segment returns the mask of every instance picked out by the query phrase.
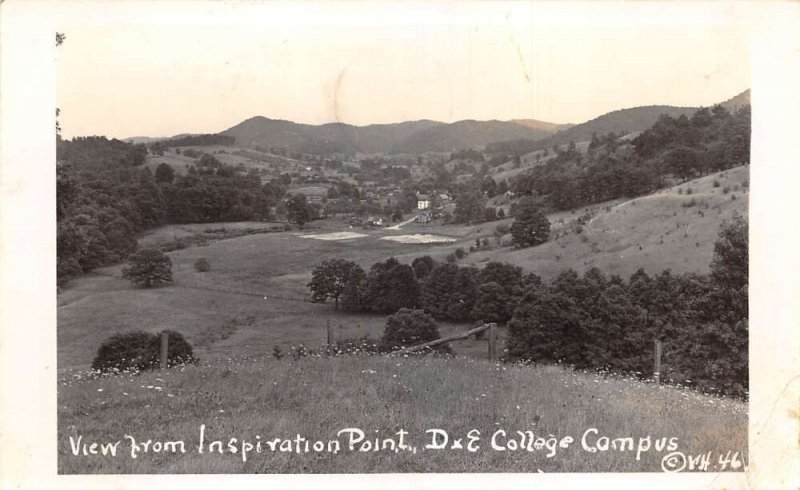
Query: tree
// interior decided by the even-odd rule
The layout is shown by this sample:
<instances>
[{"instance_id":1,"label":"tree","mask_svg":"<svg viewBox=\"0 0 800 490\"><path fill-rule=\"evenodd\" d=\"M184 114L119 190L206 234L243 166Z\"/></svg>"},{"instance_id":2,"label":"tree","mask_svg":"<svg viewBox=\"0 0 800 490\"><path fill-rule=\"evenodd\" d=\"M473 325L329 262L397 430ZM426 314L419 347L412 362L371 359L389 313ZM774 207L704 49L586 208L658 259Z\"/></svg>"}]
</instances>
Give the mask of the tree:
<instances>
[{"instance_id":1,"label":"tree","mask_svg":"<svg viewBox=\"0 0 800 490\"><path fill-rule=\"evenodd\" d=\"M392 257L383 262L374 263L366 277L366 290L364 300L365 307L370 311L378 313L393 313L402 308L411 308L416 307L419 297L420 289L411 266L399 263L396 258Z\"/></svg>"},{"instance_id":2,"label":"tree","mask_svg":"<svg viewBox=\"0 0 800 490\"><path fill-rule=\"evenodd\" d=\"M538 245L547 241L549 237L550 229L550 223L547 218L536 205L532 198L525 197L520 200L515 209L515 219L511 227L512 243L521 248Z\"/></svg>"},{"instance_id":3,"label":"tree","mask_svg":"<svg viewBox=\"0 0 800 490\"><path fill-rule=\"evenodd\" d=\"M312 271L312 280L307 286L311 291L313 299L323 301L329 298L333 299L335 303L335 309L339 310L339 298L344 293L348 280L355 269L362 269L356 263L342 259L330 259L322 262Z\"/></svg>"},{"instance_id":4,"label":"tree","mask_svg":"<svg viewBox=\"0 0 800 490\"><path fill-rule=\"evenodd\" d=\"M495 282L488 282L478 285L476 292L476 297L472 312L472 317L487 322L506 323L509 318L506 308L508 297L504 288L499 284Z\"/></svg>"},{"instance_id":5,"label":"tree","mask_svg":"<svg viewBox=\"0 0 800 490\"><path fill-rule=\"evenodd\" d=\"M122 276L130 280L135 284L140 284L147 288L160 284L165 284L172 283L172 263L169 257L162 252L156 249L143 249L131 256L129 260L130 266L122 269Z\"/></svg>"},{"instance_id":6,"label":"tree","mask_svg":"<svg viewBox=\"0 0 800 490\"><path fill-rule=\"evenodd\" d=\"M467 223L471 224L480 222L484 220L484 206L482 196L476 191L467 191L461 193L456 199L456 204L453 215L454 223Z\"/></svg>"},{"instance_id":7,"label":"tree","mask_svg":"<svg viewBox=\"0 0 800 490\"><path fill-rule=\"evenodd\" d=\"M746 288L748 284L748 222L736 212L730 222L725 223L720 227L719 237L714 246L714 254L710 268L712 279L721 286L736 289Z\"/></svg>"},{"instance_id":8,"label":"tree","mask_svg":"<svg viewBox=\"0 0 800 490\"><path fill-rule=\"evenodd\" d=\"M310 220L310 214L306 196L301 193L292 195L287 204L287 208L288 220L295 223L300 226L301 226Z\"/></svg>"},{"instance_id":9,"label":"tree","mask_svg":"<svg viewBox=\"0 0 800 490\"><path fill-rule=\"evenodd\" d=\"M585 353L584 344L586 332L581 321L581 309L571 298L543 288L528 292L509 323L508 330L509 336L507 344L509 358L513 360L530 360L538 362L562 362L582 366Z\"/></svg>"},{"instance_id":10,"label":"tree","mask_svg":"<svg viewBox=\"0 0 800 490\"><path fill-rule=\"evenodd\" d=\"M363 312L366 308L365 302L366 290L366 274L361 267L356 267L351 269L345 282L345 286L342 292L341 301L343 310L349 312Z\"/></svg>"},{"instance_id":11,"label":"tree","mask_svg":"<svg viewBox=\"0 0 800 490\"><path fill-rule=\"evenodd\" d=\"M470 319L475 299L476 289L476 280L477 272L475 268L460 267L453 263L446 263L435 266L422 284L420 295L420 303L424 310L439 320L452 321L466 321Z\"/></svg>"},{"instance_id":12,"label":"tree","mask_svg":"<svg viewBox=\"0 0 800 490\"><path fill-rule=\"evenodd\" d=\"M438 327L431 316L426 314L421 310L414 310L403 308L388 318L384 332L379 344L379 349L383 351L391 351L399 348L408 347L440 339ZM450 347L443 345L433 347L436 350L442 352L450 352Z\"/></svg>"},{"instance_id":13,"label":"tree","mask_svg":"<svg viewBox=\"0 0 800 490\"><path fill-rule=\"evenodd\" d=\"M169 165L165 163L160 163L156 169L154 177L156 182L161 182L172 183L175 177L175 173L173 168Z\"/></svg>"},{"instance_id":14,"label":"tree","mask_svg":"<svg viewBox=\"0 0 800 490\"><path fill-rule=\"evenodd\" d=\"M428 255L424 255L426 256L416 257L412 262L412 267L414 271L416 277L420 282L425 278L436 265L436 263L432 257Z\"/></svg>"}]
</instances>

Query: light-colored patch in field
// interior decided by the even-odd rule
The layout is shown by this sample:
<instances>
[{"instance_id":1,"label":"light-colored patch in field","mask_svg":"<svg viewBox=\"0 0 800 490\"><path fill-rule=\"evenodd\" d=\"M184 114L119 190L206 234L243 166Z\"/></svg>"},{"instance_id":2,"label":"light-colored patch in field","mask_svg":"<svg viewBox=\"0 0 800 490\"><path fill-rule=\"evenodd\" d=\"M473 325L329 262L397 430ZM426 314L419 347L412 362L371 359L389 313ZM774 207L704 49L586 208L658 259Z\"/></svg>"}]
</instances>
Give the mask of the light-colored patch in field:
<instances>
[{"instance_id":1,"label":"light-colored patch in field","mask_svg":"<svg viewBox=\"0 0 800 490\"><path fill-rule=\"evenodd\" d=\"M425 234L414 234L410 235L401 235L385 236L380 239L394 242L414 244L447 243L455 242L456 239L449 237L439 235Z\"/></svg>"},{"instance_id":2,"label":"light-colored patch in field","mask_svg":"<svg viewBox=\"0 0 800 490\"><path fill-rule=\"evenodd\" d=\"M364 237L369 235L353 232L333 232L331 233L322 234L304 235L300 235L301 237L306 238L310 238L320 240L327 240L334 241L355 239Z\"/></svg>"}]
</instances>

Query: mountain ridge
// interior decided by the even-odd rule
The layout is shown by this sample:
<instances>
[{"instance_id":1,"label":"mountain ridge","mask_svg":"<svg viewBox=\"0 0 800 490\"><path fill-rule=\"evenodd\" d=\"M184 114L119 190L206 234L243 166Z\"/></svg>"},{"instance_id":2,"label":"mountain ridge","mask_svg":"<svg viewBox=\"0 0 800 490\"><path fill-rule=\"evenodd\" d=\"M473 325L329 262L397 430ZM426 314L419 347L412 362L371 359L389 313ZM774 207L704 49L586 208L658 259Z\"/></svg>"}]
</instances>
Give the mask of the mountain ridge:
<instances>
[{"instance_id":1,"label":"mountain ridge","mask_svg":"<svg viewBox=\"0 0 800 490\"><path fill-rule=\"evenodd\" d=\"M491 120L466 119L448 123L426 119L388 123L381 123L359 126L341 122L332 122L314 125L256 115L215 134L234 136L237 145L252 148L282 147L289 151L324 155L343 154L451 152L455 150L470 148L486 148L492 151L518 153L564 144L570 141L588 141L593 134L626 133L646 130L663 114L675 117L692 114L701 107L680 107L665 105L649 105L611 111L579 124L563 124L533 119ZM750 103L750 88L719 104L731 111ZM186 135L168 137L131 137L123 140L136 143L153 143Z\"/></svg>"}]
</instances>

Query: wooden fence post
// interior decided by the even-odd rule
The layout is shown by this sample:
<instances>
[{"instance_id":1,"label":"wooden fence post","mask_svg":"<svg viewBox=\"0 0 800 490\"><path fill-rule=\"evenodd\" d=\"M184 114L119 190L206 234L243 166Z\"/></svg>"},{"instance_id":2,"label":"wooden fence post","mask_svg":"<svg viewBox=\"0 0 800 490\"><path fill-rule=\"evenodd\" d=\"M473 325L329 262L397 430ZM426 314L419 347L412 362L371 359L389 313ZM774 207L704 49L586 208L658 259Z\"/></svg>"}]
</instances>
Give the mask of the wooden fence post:
<instances>
[{"instance_id":1,"label":"wooden fence post","mask_svg":"<svg viewBox=\"0 0 800 490\"><path fill-rule=\"evenodd\" d=\"M489 360L492 362L496 361L497 359L496 347L497 341L496 323L489 323L489 339L488 337Z\"/></svg>"},{"instance_id":2,"label":"wooden fence post","mask_svg":"<svg viewBox=\"0 0 800 490\"><path fill-rule=\"evenodd\" d=\"M161 369L167 369L168 347L168 332L161 332L160 356L160 365Z\"/></svg>"},{"instance_id":3,"label":"wooden fence post","mask_svg":"<svg viewBox=\"0 0 800 490\"><path fill-rule=\"evenodd\" d=\"M332 347L333 347L335 343L334 340L334 332L331 326L330 320L327 320L327 346Z\"/></svg>"},{"instance_id":4,"label":"wooden fence post","mask_svg":"<svg viewBox=\"0 0 800 490\"><path fill-rule=\"evenodd\" d=\"M654 341L654 380L656 384L660 384L660 380L662 365L662 342L656 338Z\"/></svg>"}]
</instances>

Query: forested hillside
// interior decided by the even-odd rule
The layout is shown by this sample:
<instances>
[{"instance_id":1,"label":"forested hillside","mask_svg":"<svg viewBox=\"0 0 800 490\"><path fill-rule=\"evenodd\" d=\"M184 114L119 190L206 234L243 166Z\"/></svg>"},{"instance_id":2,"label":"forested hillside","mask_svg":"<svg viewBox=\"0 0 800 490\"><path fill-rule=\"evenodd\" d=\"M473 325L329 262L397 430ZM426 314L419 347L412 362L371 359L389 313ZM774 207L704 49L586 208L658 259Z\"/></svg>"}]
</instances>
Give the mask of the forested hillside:
<instances>
[{"instance_id":1,"label":"forested hillside","mask_svg":"<svg viewBox=\"0 0 800 490\"><path fill-rule=\"evenodd\" d=\"M689 117L682 115L676 118L663 114L655 124L630 142L620 141L617 135L594 136L585 156L576 150L574 143L565 150L559 149L556 157L522 175L511 185L518 194L531 194L553 209L562 210L623 197L632 197L650 192L666 185L676 179L686 180L729 168L749 163L750 141L750 107L746 106L733 113L721 106L711 109L702 108Z\"/></svg>"},{"instance_id":2,"label":"forested hillside","mask_svg":"<svg viewBox=\"0 0 800 490\"><path fill-rule=\"evenodd\" d=\"M243 175L224 165L211 155L203 155L186 176L179 176L167 165L159 166L154 173L143 165L147 151L145 147L102 137L90 137L57 141L57 207L58 279L60 284L78 274L125 259L136 247L136 236L140 231L167 223L183 223L233 221L270 218L272 208L283 195L284 189L278 182L262 184L256 174Z\"/></svg>"}]
</instances>

